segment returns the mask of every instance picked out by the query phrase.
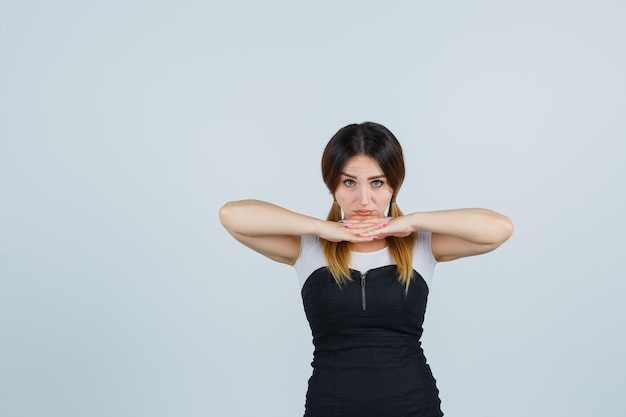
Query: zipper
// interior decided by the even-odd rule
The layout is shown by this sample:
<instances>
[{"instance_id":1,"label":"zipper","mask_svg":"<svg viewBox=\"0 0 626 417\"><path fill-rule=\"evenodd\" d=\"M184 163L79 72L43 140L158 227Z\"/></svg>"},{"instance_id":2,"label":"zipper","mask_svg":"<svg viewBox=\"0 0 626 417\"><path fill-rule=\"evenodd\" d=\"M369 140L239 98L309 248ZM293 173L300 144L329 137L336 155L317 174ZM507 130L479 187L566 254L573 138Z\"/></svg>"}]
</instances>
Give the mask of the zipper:
<instances>
[{"instance_id":1,"label":"zipper","mask_svg":"<svg viewBox=\"0 0 626 417\"><path fill-rule=\"evenodd\" d=\"M366 287L365 289L366 283L366 272L361 272L361 285L362 305L362 310L365 311L366 309Z\"/></svg>"}]
</instances>

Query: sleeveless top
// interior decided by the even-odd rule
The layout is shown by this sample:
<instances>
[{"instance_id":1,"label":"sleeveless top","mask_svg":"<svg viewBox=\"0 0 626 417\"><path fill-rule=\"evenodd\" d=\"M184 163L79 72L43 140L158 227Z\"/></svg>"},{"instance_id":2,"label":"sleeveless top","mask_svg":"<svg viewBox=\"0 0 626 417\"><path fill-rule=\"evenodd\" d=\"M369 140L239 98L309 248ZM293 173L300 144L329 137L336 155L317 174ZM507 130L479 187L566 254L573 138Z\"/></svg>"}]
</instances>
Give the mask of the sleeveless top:
<instances>
[{"instance_id":1,"label":"sleeveless top","mask_svg":"<svg viewBox=\"0 0 626 417\"><path fill-rule=\"evenodd\" d=\"M295 265L302 287L301 291L305 313L312 332L314 348L312 367L313 372L309 380L304 417L423 417L442 416L436 383L424 356L420 340L428 293L428 286L436 263L430 247L430 233L419 232L414 252L413 277L407 292L397 277L397 268L387 249L370 253L352 253L351 280L339 286L327 269L318 237L303 235L300 255Z\"/></svg>"}]
</instances>

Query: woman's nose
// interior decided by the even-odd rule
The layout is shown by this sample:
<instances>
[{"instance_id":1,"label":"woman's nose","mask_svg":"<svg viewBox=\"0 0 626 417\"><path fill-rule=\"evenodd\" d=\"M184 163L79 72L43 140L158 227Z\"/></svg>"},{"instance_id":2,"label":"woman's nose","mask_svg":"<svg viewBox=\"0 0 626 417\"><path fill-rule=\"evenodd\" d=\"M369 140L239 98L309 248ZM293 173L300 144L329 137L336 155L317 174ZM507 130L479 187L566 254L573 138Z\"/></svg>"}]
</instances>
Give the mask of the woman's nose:
<instances>
[{"instance_id":1,"label":"woman's nose","mask_svg":"<svg viewBox=\"0 0 626 417\"><path fill-rule=\"evenodd\" d=\"M361 204L364 205L368 204L370 200L370 193L368 189L367 188L363 188L361 191Z\"/></svg>"}]
</instances>

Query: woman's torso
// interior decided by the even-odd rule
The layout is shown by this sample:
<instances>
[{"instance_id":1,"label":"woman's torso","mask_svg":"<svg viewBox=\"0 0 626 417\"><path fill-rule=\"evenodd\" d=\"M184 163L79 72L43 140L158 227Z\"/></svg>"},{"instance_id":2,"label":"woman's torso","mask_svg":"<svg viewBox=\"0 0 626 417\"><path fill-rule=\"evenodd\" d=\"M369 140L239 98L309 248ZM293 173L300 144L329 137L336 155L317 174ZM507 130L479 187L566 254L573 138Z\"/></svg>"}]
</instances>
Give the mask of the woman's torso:
<instances>
[{"instance_id":1,"label":"woman's torso","mask_svg":"<svg viewBox=\"0 0 626 417\"><path fill-rule=\"evenodd\" d=\"M427 256L430 251L429 236L421 236L422 245L428 244L426 255L414 253L414 276L407 290L397 278L397 268L385 251L372 255L368 264L357 258L364 258L361 253L356 255L358 265L351 264L352 279L339 287L324 264L308 274L303 283L302 294L304 309L312 331L314 347L313 373L309 381L305 416L365 417L370 416L441 416L437 388L421 348L420 340L428 293L428 284L418 269L425 271L425 275L431 277L435 262ZM306 258L315 259L316 242L306 242L295 269L305 270Z\"/></svg>"}]
</instances>

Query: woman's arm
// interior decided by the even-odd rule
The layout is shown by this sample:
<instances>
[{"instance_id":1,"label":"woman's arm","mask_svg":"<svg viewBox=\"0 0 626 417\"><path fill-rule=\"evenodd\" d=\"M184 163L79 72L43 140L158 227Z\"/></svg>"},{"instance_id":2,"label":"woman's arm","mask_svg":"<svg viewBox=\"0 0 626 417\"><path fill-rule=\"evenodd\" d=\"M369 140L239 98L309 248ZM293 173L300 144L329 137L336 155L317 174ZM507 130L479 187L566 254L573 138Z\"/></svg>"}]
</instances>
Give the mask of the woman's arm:
<instances>
[{"instance_id":1,"label":"woman's arm","mask_svg":"<svg viewBox=\"0 0 626 417\"><path fill-rule=\"evenodd\" d=\"M458 209L453 210L419 213L415 213L413 220L418 230L429 230L433 233L431 245L434 257L440 262L487 253L497 248L511 236L514 228L512 222L505 216L487 209Z\"/></svg>"},{"instance_id":2,"label":"woman's arm","mask_svg":"<svg viewBox=\"0 0 626 417\"><path fill-rule=\"evenodd\" d=\"M312 234L331 241L345 241L361 242L370 241L374 238L359 236L340 224L323 220L297 213L267 202L256 200L243 200L226 203L219 211L220 221L229 233L241 243L271 259L283 263L293 265L299 255L301 235Z\"/></svg>"},{"instance_id":3,"label":"woman's arm","mask_svg":"<svg viewBox=\"0 0 626 417\"><path fill-rule=\"evenodd\" d=\"M494 250L508 239L513 232L513 224L507 217L488 209L469 208L450 210L413 213L393 219L386 223L367 231L364 235L381 237L390 236L406 236L412 232L423 231L432 231L432 249L434 257L441 262L485 253Z\"/></svg>"}]
</instances>

